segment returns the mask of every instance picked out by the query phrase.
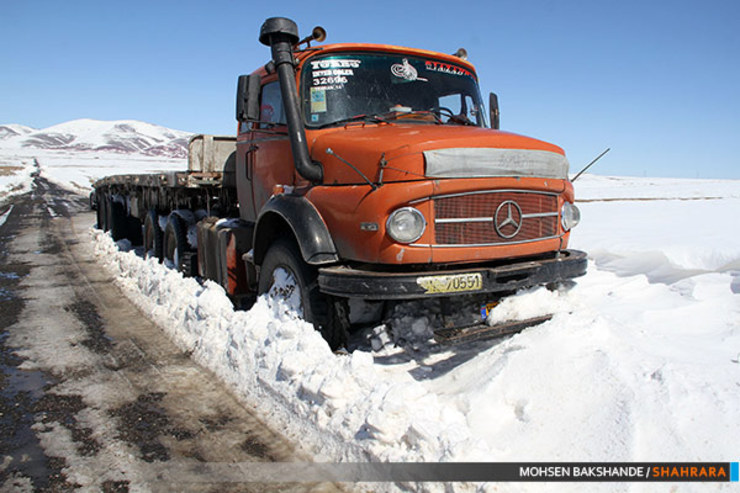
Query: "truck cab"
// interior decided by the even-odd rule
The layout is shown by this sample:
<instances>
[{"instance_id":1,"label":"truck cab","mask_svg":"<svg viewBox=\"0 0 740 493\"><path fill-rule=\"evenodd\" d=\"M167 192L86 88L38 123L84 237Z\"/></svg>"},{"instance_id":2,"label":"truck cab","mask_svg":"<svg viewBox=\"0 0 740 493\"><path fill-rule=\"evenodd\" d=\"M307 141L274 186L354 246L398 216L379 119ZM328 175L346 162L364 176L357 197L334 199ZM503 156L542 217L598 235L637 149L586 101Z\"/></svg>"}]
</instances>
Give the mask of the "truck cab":
<instances>
[{"instance_id":1,"label":"truck cab","mask_svg":"<svg viewBox=\"0 0 740 493\"><path fill-rule=\"evenodd\" d=\"M137 175L113 175L96 181L92 203L97 210L98 227L110 232L114 240L128 239L149 255L174 266L185 275L193 275L219 283L237 306L249 307L259 294L273 294L276 278L289 281L292 291L298 290L303 317L317 327L333 349L343 345L357 313L385 313L397 303L428 298L440 301L443 323L434 333L438 342L458 342L514 332L546 318L488 325L488 312L497 300L521 288L569 282L586 272L586 254L566 248L571 231L579 219L564 151L556 145L500 130L497 99L492 93L485 109L474 66L461 56L379 44L331 44L310 46L326 37L321 27L300 40L295 22L284 18L270 18L262 25L259 40L271 48L271 59L256 71L238 78L236 101L237 137L198 135L190 139L188 171Z\"/></svg>"},{"instance_id":2,"label":"truck cab","mask_svg":"<svg viewBox=\"0 0 740 493\"><path fill-rule=\"evenodd\" d=\"M310 47L311 36L299 42L296 25L286 18L272 18L263 24L260 40L272 48L273 59L251 75L240 77L237 94L236 177L241 221L254 226L252 250L244 257L262 292L269 288L275 267L289 269L306 292L304 314L319 327L331 323L325 313L350 298L381 301L509 292L521 287L570 279L585 273L585 254L567 249L569 234L579 217L564 151L554 144L498 130L498 108L485 109L473 64L458 56L395 46L371 44L332 44ZM279 260L269 254L278 242Z\"/></svg>"}]
</instances>

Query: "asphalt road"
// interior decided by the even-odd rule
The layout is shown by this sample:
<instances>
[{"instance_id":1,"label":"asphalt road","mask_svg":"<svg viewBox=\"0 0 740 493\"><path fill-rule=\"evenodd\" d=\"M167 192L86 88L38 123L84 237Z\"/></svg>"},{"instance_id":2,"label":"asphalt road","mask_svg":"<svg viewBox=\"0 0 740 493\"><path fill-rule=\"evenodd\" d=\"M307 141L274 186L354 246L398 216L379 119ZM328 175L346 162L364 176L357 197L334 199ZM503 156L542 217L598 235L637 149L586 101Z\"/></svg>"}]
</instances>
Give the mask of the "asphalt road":
<instances>
[{"instance_id":1,"label":"asphalt road","mask_svg":"<svg viewBox=\"0 0 740 493\"><path fill-rule=\"evenodd\" d=\"M88 231L95 219L85 200L36 176L33 192L14 198L11 204L0 205L0 215L10 210L0 232L0 491L65 491L83 489L102 491L282 491L286 489L325 491L335 489L328 484L264 484L234 481L233 477L226 483L208 467L180 482L166 473L169 464L192 468L201 465L305 460L288 441L266 427L259 418L234 399L212 374L201 368L169 341L159 328L126 299L94 259Z\"/></svg>"}]
</instances>

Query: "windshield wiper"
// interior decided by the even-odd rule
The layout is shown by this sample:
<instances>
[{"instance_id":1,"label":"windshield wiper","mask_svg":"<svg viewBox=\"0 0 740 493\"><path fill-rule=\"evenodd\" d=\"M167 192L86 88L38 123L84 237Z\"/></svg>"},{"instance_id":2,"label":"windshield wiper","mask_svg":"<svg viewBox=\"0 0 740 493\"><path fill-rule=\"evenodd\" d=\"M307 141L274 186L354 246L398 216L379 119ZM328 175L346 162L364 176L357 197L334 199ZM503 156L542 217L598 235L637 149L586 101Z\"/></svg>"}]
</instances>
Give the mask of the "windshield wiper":
<instances>
[{"instance_id":1,"label":"windshield wiper","mask_svg":"<svg viewBox=\"0 0 740 493\"><path fill-rule=\"evenodd\" d=\"M378 115L360 114L347 118L338 120L321 125L317 128L323 128L335 125L339 125L353 122L362 121L376 123L391 123L386 119Z\"/></svg>"}]
</instances>

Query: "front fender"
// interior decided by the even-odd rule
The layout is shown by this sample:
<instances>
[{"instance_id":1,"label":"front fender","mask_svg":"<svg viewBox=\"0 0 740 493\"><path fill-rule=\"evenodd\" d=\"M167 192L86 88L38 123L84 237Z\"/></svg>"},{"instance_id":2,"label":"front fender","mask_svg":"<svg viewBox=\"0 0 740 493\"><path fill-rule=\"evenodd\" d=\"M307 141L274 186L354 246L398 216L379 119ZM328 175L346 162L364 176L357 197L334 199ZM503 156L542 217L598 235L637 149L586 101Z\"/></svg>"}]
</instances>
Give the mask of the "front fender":
<instances>
[{"instance_id":1,"label":"front fender","mask_svg":"<svg viewBox=\"0 0 740 493\"><path fill-rule=\"evenodd\" d=\"M304 260L308 263L314 265L323 265L338 262L339 258L334 242L322 217L313 204L303 197L282 194L271 197L260 212L254 233L254 263L260 266L271 243L287 228L293 235L297 242Z\"/></svg>"}]
</instances>

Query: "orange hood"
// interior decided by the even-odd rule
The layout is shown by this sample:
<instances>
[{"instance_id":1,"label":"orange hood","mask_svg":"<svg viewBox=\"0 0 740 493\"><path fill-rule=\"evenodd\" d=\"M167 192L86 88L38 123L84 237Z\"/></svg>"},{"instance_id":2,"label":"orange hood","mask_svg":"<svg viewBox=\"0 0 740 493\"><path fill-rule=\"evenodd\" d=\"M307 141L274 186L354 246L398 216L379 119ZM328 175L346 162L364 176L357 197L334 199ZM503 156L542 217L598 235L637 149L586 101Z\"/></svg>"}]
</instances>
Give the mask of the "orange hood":
<instances>
[{"instance_id":1,"label":"orange hood","mask_svg":"<svg viewBox=\"0 0 740 493\"><path fill-rule=\"evenodd\" d=\"M497 176L531 176L567 179L567 161L561 148L539 140L511 133L476 127L400 123L385 124L355 124L331 129L307 132L312 160L321 162L324 167L324 184L357 184L365 182L348 163L358 169L371 181L377 183L382 178L383 182L418 180L432 178L463 178Z\"/></svg>"}]
</instances>

